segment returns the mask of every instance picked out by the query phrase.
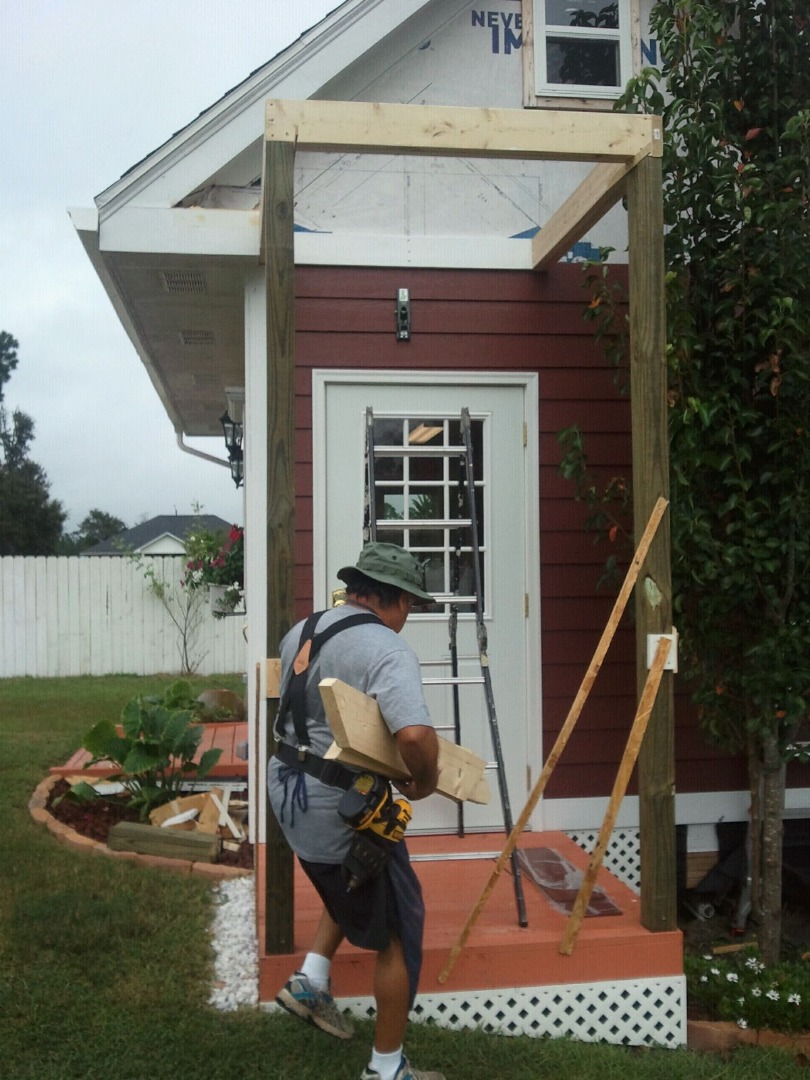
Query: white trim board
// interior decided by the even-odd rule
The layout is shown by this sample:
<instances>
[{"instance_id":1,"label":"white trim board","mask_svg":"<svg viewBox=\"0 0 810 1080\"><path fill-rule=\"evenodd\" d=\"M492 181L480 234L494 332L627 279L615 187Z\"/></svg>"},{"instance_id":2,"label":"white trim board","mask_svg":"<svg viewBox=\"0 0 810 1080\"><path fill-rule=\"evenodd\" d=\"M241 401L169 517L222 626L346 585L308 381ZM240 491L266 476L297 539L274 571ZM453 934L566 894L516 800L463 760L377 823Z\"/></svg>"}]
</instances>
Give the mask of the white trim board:
<instances>
[{"instance_id":1,"label":"white trim board","mask_svg":"<svg viewBox=\"0 0 810 1080\"><path fill-rule=\"evenodd\" d=\"M721 822L747 821L749 814L750 792L737 791L691 793L676 795L676 825L689 825L688 850L716 850L715 824ZM567 831L598 828L603 821L609 800L605 797L578 799L543 799L540 804L540 823L534 827L549 831ZM622 802L616 824L617 828L637 828L639 821L639 801L637 796L627 796ZM805 810L810 818L810 788L791 788L786 791L785 811ZM516 815L521 808L515 807Z\"/></svg>"}]
</instances>

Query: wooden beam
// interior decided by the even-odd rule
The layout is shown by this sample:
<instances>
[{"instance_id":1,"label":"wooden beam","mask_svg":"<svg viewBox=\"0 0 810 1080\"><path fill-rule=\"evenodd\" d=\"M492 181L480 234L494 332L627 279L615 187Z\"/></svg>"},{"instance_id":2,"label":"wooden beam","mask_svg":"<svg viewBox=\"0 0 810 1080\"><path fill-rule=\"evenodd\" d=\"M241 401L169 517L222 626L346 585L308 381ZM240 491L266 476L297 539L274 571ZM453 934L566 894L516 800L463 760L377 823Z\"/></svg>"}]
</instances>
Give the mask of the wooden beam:
<instances>
[{"instance_id":1,"label":"wooden beam","mask_svg":"<svg viewBox=\"0 0 810 1080\"><path fill-rule=\"evenodd\" d=\"M266 572L267 604L266 637L268 653L277 656L282 638L295 621L294 570L295 566L294 418L295 329L294 320L294 147L291 143L267 142L264 147L261 243L266 269L267 413L267 555ZM266 948L268 955L291 953L294 948L293 857L267 800L266 807ZM269 738L268 753L274 749Z\"/></svg>"},{"instance_id":2,"label":"wooden beam","mask_svg":"<svg viewBox=\"0 0 810 1080\"><path fill-rule=\"evenodd\" d=\"M334 153L370 153L498 158L631 162L649 154L660 156L662 151L661 118L643 114L511 109L463 108L318 100L291 101L271 100L266 102L265 140L294 144L298 150Z\"/></svg>"},{"instance_id":3,"label":"wooden beam","mask_svg":"<svg viewBox=\"0 0 810 1080\"><path fill-rule=\"evenodd\" d=\"M629 164L597 164L580 185L532 240L532 263L535 270L545 270L558 261L624 194L628 174L631 168Z\"/></svg>"},{"instance_id":4,"label":"wooden beam","mask_svg":"<svg viewBox=\"0 0 810 1080\"><path fill-rule=\"evenodd\" d=\"M336 742L324 757L380 772L392 779L406 778L409 773L398 751L395 739L386 725L375 700L341 681L331 678L320 681L319 687L325 711ZM467 749L438 736L439 748L439 777L437 792L455 801L471 801L485 804L489 802L488 784L484 778L485 761Z\"/></svg>"},{"instance_id":5,"label":"wooden beam","mask_svg":"<svg viewBox=\"0 0 810 1080\"><path fill-rule=\"evenodd\" d=\"M629 242L629 303L633 486L635 529L640 530L657 498L669 498L669 459L667 389L664 235L661 158L648 157L636 165L627 179ZM647 930L668 931L677 926L675 865L674 772L674 700L672 672L666 672L654 704L638 764L640 817L641 891L641 921ZM647 636L672 632L672 613L669 518L665 519L649 551L644 577L635 593L637 690L641 697L647 674Z\"/></svg>"}]
</instances>

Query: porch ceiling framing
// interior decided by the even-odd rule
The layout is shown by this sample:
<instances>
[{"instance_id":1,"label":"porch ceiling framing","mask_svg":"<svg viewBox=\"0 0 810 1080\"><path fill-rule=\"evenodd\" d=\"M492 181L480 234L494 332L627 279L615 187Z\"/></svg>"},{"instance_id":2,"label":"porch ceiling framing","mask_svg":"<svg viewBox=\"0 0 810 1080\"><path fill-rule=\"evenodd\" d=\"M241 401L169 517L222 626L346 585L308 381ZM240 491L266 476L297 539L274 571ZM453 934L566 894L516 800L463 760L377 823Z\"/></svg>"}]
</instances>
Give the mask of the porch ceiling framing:
<instances>
[{"instance_id":1,"label":"porch ceiling framing","mask_svg":"<svg viewBox=\"0 0 810 1080\"><path fill-rule=\"evenodd\" d=\"M281 638L295 620L293 592L295 494L293 480L295 335L294 322L294 161L296 151L528 159L595 162L594 168L538 234L531 245L534 270L547 270L625 194L628 202L630 290L629 314L634 497L634 519L644 525L658 499L669 497L666 392L662 172L663 137L660 117L635 114L445 107L317 100L290 101L268 100L266 106L260 260L266 266L268 387L267 489L267 649L275 657ZM642 923L648 930L670 930L676 925L675 872L673 694L671 676L665 679L656 700L639 761L639 796L642 849ZM666 518L647 557L644 577L636 591L637 686L640 693L646 679L648 636L671 632L669 526ZM291 862L271 812L267 814L267 952L289 952L294 938Z\"/></svg>"}]
</instances>

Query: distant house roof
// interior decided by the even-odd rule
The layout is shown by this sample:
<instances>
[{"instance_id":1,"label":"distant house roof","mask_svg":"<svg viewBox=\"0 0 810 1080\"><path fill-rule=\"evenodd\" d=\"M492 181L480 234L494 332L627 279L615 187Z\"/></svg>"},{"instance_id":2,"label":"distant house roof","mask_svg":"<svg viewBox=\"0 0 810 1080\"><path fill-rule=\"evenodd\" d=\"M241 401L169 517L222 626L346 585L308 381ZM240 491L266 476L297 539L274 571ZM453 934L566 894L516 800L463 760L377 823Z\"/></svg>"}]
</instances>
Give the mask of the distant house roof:
<instances>
[{"instance_id":1,"label":"distant house roof","mask_svg":"<svg viewBox=\"0 0 810 1080\"><path fill-rule=\"evenodd\" d=\"M185 541L186 536L197 528L212 532L229 532L230 523L215 515L159 515L132 528L124 530L105 540L81 552L82 555L99 556L117 556L154 547L155 543L164 537L169 538L182 545Z\"/></svg>"}]
</instances>

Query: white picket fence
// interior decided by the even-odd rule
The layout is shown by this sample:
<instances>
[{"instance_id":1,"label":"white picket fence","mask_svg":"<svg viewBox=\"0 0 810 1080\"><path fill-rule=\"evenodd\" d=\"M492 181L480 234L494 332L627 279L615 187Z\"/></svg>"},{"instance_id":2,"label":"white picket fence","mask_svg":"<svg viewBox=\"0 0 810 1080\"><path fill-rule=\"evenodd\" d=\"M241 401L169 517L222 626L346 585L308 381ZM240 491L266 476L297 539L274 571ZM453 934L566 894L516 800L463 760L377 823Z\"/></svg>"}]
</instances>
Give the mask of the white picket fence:
<instances>
[{"instance_id":1,"label":"white picket fence","mask_svg":"<svg viewBox=\"0 0 810 1080\"><path fill-rule=\"evenodd\" d=\"M149 589L142 568L126 557L4 557L0 559L0 677L178 673L182 670L181 635L163 604ZM246 659L244 632L246 616L214 619L206 602L201 605L196 634L188 651L200 675L244 671ZM184 557L154 557L143 561L152 565L159 580L165 581L169 590L179 587L184 565Z\"/></svg>"}]
</instances>

